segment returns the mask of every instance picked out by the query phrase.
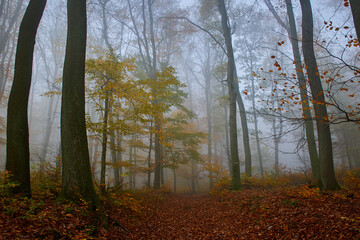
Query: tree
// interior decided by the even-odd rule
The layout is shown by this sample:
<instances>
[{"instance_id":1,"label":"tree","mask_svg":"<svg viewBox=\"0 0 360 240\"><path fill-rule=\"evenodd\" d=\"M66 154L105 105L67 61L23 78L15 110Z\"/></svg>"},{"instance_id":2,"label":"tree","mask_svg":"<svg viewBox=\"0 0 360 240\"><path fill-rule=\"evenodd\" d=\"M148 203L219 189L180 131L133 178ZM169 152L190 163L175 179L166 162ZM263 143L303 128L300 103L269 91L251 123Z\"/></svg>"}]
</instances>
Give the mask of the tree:
<instances>
[{"instance_id":1,"label":"tree","mask_svg":"<svg viewBox=\"0 0 360 240\"><path fill-rule=\"evenodd\" d=\"M315 183L321 186L320 171L320 166L319 159L315 137L312 116L310 109L310 105L308 97L306 80L304 74L302 70L302 63L298 44L297 33L292 5L291 0L286 0L287 12L290 26L288 31L291 41L296 68L296 72L299 84L300 94L302 102L302 108L305 124L306 137L309 153L311 165L313 176Z\"/></svg>"},{"instance_id":2,"label":"tree","mask_svg":"<svg viewBox=\"0 0 360 240\"><path fill-rule=\"evenodd\" d=\"M288 24L282 20L275 10L273 6L269 0L264 0L264 1L271 12L280 25L285 29L289 36L292 48L294 58L294 62L296 69L296 76L298 80L302 107L303 115L305 126L306 139L310 158L312 169L313 177L316 183L317 184L321 185L320 178L319 159L318 157L317 146L315 138L313 121L310 106L307 89L307 85L305 75L303 70L303 66L300 52L295 19L291 0L286 0L287 13L288 19Z\"/></svg>"},{"instance_id":3,"label":"tree","mask_svg":"<svg viewBox=\"0 0 360 240\"><path fill-rule=\"evenodd\" d=\"M205 138L205 134L196 130L193 124L188 122L193 117L183 111L179 111L172 114L168 120L168 123L165 130L167 135L165 143L163 149L163 158L166 162L166 166L173 170L173 178L174 192L176 192L177 179L176 170L182 165L190 163L192 165L201 161L199 150L201 141Z\"/></svg>"},{"instance_id":4,"label":"tree","mask_svg":"<svg viewBox=\"0 0 360 240\"><path fill-rule=\"evenodd\" d=\"M313 40L313 20L310 0L300 0L302 11L302 30L303 44L302 46L305 63L307 66L308 80L312 94L317 128L319 149L320 174L322 185L322 189L327 190L335 190L339 188L339 186L336 180L334 170L332 143L329 123L329 119L326 106L325 97L322 86L317 63L314 51Z\"/></svg>"},{"instance_id":5,"label":"tree","mask_svg":"<svg viewBox=\"0 0 360 240\"><path fill-rule=\"evenodd\" d=\"M30 91L32 70L33 56L36 34L46 4L46 0L31 0L28 6L20 26L16 55L14 79L9 99L7 121L7 145L6 170L12 174L11 179L19 184L13 189L15 193L21 193L27 196L31 196L30 177L29 154L29 136L27 112L29 92Z\"/></svg>"},{"instance_id":6,"label":"tree","mask_svg":"<svg viewBox=\"0 0 360 240\"><path fill-rule=\"evenodd\" d=\"M2 0L0 4L0 24L1 28L0 33L0 69L1 67L0 76L0 102L2 99L4 94L5 88L7 82L11 77L10 73L13 63L13 57L16 45L15 42L16 37L14 33L16 28L17 30L20 19L21 14L23 10L24 0Z\"/></svg>"},{"instance_id":7,"label":"tree","mask_svg":"<svg viewBox=\"0 0 360 240\"><path fill-rule=\"evenodd\" d=\"M65 30L66 24L59 19L58 15L53 12L47 17L49 18L42 20L47 22L47 25L42 27L40 34L41 37L37 38L38 55L40 55L41 62L36 65L45 67L41 72L45 71L44 78L47 88L47 92L41 96L49 97L48 103L45 132L44 132L41 151L39 156L41 166L47 159L48 154L51 147L51 137L56 130L54 123L56 124L57 119L61 93L60 84L60 71L62 67L64 57L66 36L63 35L62 30ZM66 6L62 3L56 5L56 12L65 7ZM34 94L35 83L32 87L32 94ZM55 11L50 6L47 11ZM29 126L31 129L31 118L30 116ZM33 113L32 108L30 108L31 115ZM40 77L36 77L38 82ZM56 144L58 147L58 138ZM32 95L32 101L34 98Z\"/></svg>"},{"instance_id":8,"label":"tree","mask_svg":"<svg viewBox=\"0 0 360 240\"><path fill-rule=\"evenodd\" d=\"M84 87L85 65L87 21L86 12L86 0L67 0L68 22L68 29L65 59L63 73L61 119L62 180L62 189L58 199L76 200L79 197L98 205L99 199L94 188L90 166L85 120L85 91Z\"/></svg>"},{"instance_id":9,"label":"tree","mask_svg":"<svg viewBox=\"0 0 360 240\"><path fill-rule=\"evenodd\" d=\"M360 32L360 2L357 0L350 0L350 2L353 18L357 35L357 36L359 40Z\"/></svg>"},{"instance_id":10,"label":"tree","mask_svg":"<svg viewBox=\"0 0 360 240\"><path fill-rule=\"evenodd\" d=\"M110 144L112 152L112 156L115 169L116 169L115 135L115 130L125 135L136 131L136 127L132 127L132 125L138 125L136 122L142 121L140 114L136 114L134 110L132 110L132 106L138 108L138 111L143 110L149 105L143 103L146 98L148 99L148 95L144 93L145 89L135 83L133 78L129 73L135 69L134 62L132 59L120 62L114 54L110 51L100 52L101 55L96 59L88 59L86 62L86 79L87 87L86 89L87 97L94 106L96 111L99 115L99 123L89 117L87 123L88 129L96 135L102 135L101 139L102 145L101 164L100 185L101 195L105 194L106 157L108 137L110 134ZM117 182L119 182L118 168L114 173ZM128 118L135 123L129 124L125 123ZM122 124L118 124L121 120Z\"/></svg>"},{"instance_id":11,"label":"tree","mask_svg":"<svg viewBox=\"0 0 360 240\"><path fill-rule=\"evenodd\" d=\"M232 190L238 190L241 188L240 169L240 165L238 151L237 131L236 116L236 99L238 94L236 89L237 85L235 82L236 81L235 74L236 71L235 66L234 54L232 44L231 34L227 12L225 6L224 0L218 0L218 9L221 15L221 23L226 46L226 53L228 58L227 77L227 81L229 96L229 120L230 142L230 152L232 164Z\"/></svg>"},{"instance_id":12,"label":"tree","mask_svg":"<svg viewBox=\"0 0 360 240\"><path fill-rule=\"evenodd\" d=\"M177 42L177 30L178 28L174 19L167 17L176 15L178 3L174 1L167 0L163 1L143 0L136 5L132 5L130 0L127 0L132 26L132 31L135 35L138 50L140 56L139 61L146 74L146 77L154 82L152 92L153 96L157 96L157 83L161 84L157 77L157 72L169 65L170 59L174 46ZM153 116L154 124L154 147L155 159L154 182L154 188L160 188L161 184L162 184L161 177L163 171L162 166L161 140L159 134L162 130L161 121L163 117L160 112ZM151 101L156 110L156 105L161 104L159 100L155 98ZM164 11L163 5L167 5L166 12Z\"/></svg>"},{"instance_id":13,"label":"tree","mask_svg":"<svg viewBox=\"0 0 360 240\"><path fill-rule=\"evenodd\" d=\"M213 133L213 122L212 111L213 103L212 82L214 69L215 65L215 61L217 61L217 52L212 50L212 48L210 45L210 40L208 36L204 38L200 38L198 42L202 42L200 52L196 50L196 57L199 63L189 64L192 65L196 65L200 68L199 71L203 78L206 83L201 83L196 74L188 63L186 63L187 67L192 74L194 78L204 91L205 97L205 103L207 126L207 160L210 167L213 157L212 151ZM213 186L213 179L211 167L209 169L209 180L210 190Z\"/></svg>"},{"instance_id":14,"label":"tree","mask_svg":"<svg viewBox=\"0 0 360 240\"><path fill-rule=\"evenodd\" d=\"M241 52L238 57L240 64L245 72L244 80L248 83L244 92L246 98L251 101L251 105L252 110L250 114L254 123L255 146L256 146L260 177L264 174L263 159L260 146L261 144L259 124L259 117L256 107L256 99L259 95L256 89L257 85L253 74L256 70L258 66L257 62L263 58L263 49L258 47L262 42L263 44L267 29L264 27L259 27L257 22L262 20L266 15L261 11L254 9L254 6L249 6L243 5L242 8L243 13L238 15L235 21L240 22L240 21L247 22L247 24L243 24L236 28L237 32L237 37L235 43L238 48ZM251 169L251 165L246 167ZM248 177L250 176L247 172Z\"/></svg>"}]
</instances>

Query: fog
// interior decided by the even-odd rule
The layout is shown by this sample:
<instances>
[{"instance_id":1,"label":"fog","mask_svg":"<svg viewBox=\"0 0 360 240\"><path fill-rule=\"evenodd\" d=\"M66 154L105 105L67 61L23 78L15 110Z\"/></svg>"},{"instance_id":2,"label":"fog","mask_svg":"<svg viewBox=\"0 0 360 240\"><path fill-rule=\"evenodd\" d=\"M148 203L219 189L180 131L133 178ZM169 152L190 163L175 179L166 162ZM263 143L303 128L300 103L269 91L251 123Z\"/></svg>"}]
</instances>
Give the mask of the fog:
<instances>
[{"instance_id":1,"label":"fog","mask_svg":"<svg viewBox=\"0 0 360 240\"><path fill-rule=\"evenodd\" d=\"M194 113L192 118L187 119L185 132L203 133L197 149L199 157L196 161L187 157L178 162L164 154L163 183L174 189L174 171L178 175L177 191L191 191L191 178L196 174L198 191L208 190L209 181L229 174L229 146L227 142L228 90L226 83L226 72L227 60L219 13L213 1L169 0L155 0L152 4L153 18L143 11L141 0L89 0L87 4L88 24L87 35L87 59L100 59L110 55L122 62L132 59L136 70L126 70L128 81L134 81L133 87L125 88L129 91L135 89L139 81L149 79L148 73L152 59L156 57L158 73L171 66L175 70L174 75L183 84L180 88L186 95L180 97L183 102L171 102L163 114L164 119L173 117L185 107ZM253 175L275 174L275 152L277 151L280 171L307 172L311 169L301 105L292 48L287 31L282 27L263 0L246 1L226 1L231 31L239 88L245 107L249 132ZM350 7L344 7L342 0L323 1L313 0L314 36L314 45L323 87L327 93L328 111L332 117L330 123L335 167L357 167L359 156L359 79L357 75L359 64L359 48L348 44L356 35ZM29 133L31 168L35 170L45 163L55 167L60 155L60 136L61 82L66 42L66 3L62 0L49 0L38 30L34 54L32 82L28 108ZM148 184L148 158L150 138L146 129L150 123L111 126L109 122L106 162L108 162L106 180L109 187L114 185L114 167L120 169L121 179L124 188L142 188ZM7 102L11 88L14 69L15 51L18 29L28 1L15 0L11 1L4 0L6 11L14 12L17 3L22 2L21 9L16 16L16 21L7 40L5 50L1 51L2 82L6 83L1 100L1 126L0 169L4 171L6 160L6 124ZM87 71L86 85L89 90L86 100L89 150L95 178L99 181L100 171L102 134L99 129L103 119L104 97L95 92L96 79ZM120 93L114 103L119 105L118 118L142 122L127 110L140 99ZM238 146L241 172L245 173L245 157L242 126L237 108ZM285 1L270 1L280 19L288 24ZM301 46L301 8L297 0L293 2L298 37ZM9 15L1 14L1 33L9 28ZM122 138L122 145L111 146L111 131L116 131L115 138ZM174 140L169 148L173 150L185 144ZM113 163L111 154L115 147L118 159ZM170 152L164 140L163 154ZM259 169L260 153L264 172ZM155 158L153 150L150 154L151 163ZM167 140L177 134L163 136ZM172 121L163 124L170 128ZM134 109L143 109L137 104Z\"/></svg>"}]
</instances>

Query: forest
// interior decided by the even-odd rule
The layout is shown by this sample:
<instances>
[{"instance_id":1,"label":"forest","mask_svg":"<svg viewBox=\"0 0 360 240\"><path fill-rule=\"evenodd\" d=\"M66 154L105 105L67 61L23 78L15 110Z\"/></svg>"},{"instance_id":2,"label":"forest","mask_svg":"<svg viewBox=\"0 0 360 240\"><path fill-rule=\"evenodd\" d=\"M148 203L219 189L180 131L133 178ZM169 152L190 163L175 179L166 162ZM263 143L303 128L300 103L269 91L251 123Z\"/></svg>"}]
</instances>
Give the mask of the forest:
<instances>
[{"instance_id":1,"label":"forest","mask_svg":"<svg viewBox=\"0 0 360 240\"><path fill-rule=\"evenodd\" d=\"M360 1L355 0L40 0L0 0L0 239L360 239Z\"/></svg>"}]
</instances>

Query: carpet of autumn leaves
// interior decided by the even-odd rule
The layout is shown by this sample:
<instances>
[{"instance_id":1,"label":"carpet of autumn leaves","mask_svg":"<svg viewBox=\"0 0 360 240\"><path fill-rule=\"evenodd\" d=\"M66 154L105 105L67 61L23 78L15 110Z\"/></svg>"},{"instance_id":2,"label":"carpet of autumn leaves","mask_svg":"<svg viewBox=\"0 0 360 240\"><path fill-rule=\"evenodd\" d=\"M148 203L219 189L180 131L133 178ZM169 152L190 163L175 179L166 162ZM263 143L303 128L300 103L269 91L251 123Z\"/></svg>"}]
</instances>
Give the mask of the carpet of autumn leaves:
<instances>
[{"instance_id":1,"label":"carpet of autumn leaves","mask_svg":"<svg viewBox=\"0 0 360 240\"><path fill-rule=\"evenodd\" d=\"M86 202L80 204L66 203L59 203L55 201L56 189L52 189L44 183L41 188L37 189L32 199L12 198L4 194L1 188L2 195L0 199L0 239L360 239L360 179L350 174L343 181L343 190L334 192L321 192L317 189L304 185L295 187L291 186L264 189L258 188L252 188L234 192L229 191L220 183L211 194L173 194L165 188L159 191L149 190L144 190L133 192L112 192L102 200L107 218L106 226L95 213L91 212ZM37 193L42 187L43 193Z\"/></svg>"}]
</instances>

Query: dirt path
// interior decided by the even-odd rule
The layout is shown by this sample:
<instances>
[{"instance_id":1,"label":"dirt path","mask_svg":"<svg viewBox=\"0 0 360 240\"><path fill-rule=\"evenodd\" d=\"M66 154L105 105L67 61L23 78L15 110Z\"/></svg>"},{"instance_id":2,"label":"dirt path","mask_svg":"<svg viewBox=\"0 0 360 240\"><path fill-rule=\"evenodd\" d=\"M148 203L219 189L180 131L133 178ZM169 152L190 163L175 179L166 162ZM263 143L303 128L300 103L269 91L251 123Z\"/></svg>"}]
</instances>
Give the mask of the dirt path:
<instances>
[{"instance_id":1,"label":"dirt path","mask_svg":"<svg viewBox=\"0 0 360 240\"><path fill-rule=\"evenodd\" d=\"M256 191L225 199L206 195L172 195L145 211L139 217L130 219L123 224L131 231L124 239L360 239L360 215L358 199L335 199L326 196L322 199L304 199L273 192L262 192Z\"/></svg>"}]
</instances>

